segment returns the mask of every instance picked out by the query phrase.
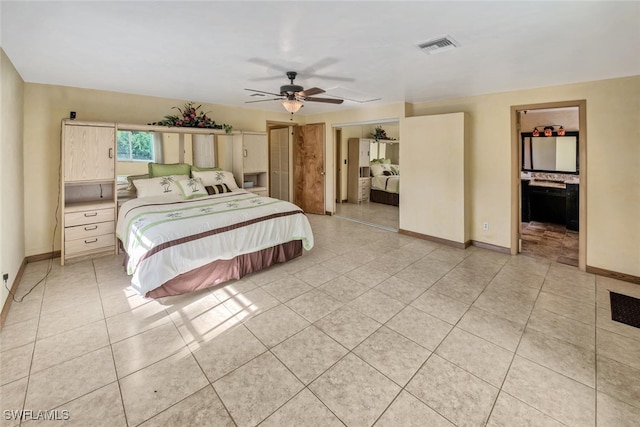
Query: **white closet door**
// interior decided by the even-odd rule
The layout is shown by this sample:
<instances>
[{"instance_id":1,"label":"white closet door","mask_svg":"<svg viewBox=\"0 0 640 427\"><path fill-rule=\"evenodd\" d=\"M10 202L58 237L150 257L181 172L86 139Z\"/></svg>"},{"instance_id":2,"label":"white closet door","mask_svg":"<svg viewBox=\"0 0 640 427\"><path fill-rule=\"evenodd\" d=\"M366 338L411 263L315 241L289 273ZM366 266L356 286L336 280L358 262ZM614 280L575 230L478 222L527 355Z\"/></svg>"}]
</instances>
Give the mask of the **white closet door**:
<instances>
[{"instance_id":1,"label":"white closet door","mask_svg":"<svg viewBox=\"0 0 640 427\"><path fill-rule=\"evenodd\" d=\"M286 127L281 129L275 129L270 131L270 168L271 172L270 187L270 196L279 199L289 201L289 145L288 136L289 132Z\"/></svg>"}]
</instances>

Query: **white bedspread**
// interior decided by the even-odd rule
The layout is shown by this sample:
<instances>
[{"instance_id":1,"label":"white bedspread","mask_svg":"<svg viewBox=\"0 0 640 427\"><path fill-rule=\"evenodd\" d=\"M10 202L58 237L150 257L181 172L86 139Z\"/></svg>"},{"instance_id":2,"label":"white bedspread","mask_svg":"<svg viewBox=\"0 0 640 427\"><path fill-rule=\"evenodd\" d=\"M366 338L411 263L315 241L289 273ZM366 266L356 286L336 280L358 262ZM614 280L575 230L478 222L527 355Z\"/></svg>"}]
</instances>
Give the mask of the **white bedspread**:
<instances>
[{"instance_id":1,"label":"white bedspread","mask_svg":"<svg viewBox=\"0 0 640 427\"><path fill-rule=\"evenodd\" d=\"M393 175L387 176L383 175L379 175L372 178L371 188L375 189L399 194L399 187L400 175Z\"/></svg>"},{"instance_id":2,"label":"white bedspread","mask_svg":"<svg viewBox=\"0 0 640 427\"><path fill-rule=\"evenodd\" d=\"M116 235L122 242L128 256L127 273L133 275L131 283L133 288L143 295L178 275L220 259L231 259L239 255L250 253L294 240L302 240L304 249L310 250L314 244L312 231L306 215L294 204L276 199L260 196L241 190L233 192L187 200L179 196L159 196L134 199L124 203L119 211Z\"/></svg>"}]
</instances>

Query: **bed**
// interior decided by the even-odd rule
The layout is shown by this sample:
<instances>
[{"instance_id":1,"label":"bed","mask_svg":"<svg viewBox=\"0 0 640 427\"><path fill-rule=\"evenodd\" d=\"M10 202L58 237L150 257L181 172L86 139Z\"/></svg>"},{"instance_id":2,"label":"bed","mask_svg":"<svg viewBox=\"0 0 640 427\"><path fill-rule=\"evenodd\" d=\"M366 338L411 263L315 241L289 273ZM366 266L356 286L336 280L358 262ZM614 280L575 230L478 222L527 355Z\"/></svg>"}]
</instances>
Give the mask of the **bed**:
<instances>
[{"instance_id":1,"label":"bed","mask_svg":"<svg viewBox=\"0 0 640 427\"><path fill-rule=\"evenodd\" d=\"M399 186L400 180L399 169L399 165L372 163L370 169L372 177L371 182L370 201L380 203L396 206L399 206Z\"/></svg>"},{"instance_id":2,"label":"bed","mask_svg":"<svg viewBox=\"0 0 640 427\"><path fill-rule=\"evenodd\" d=\"M126 254L125 265L128 274L132 275L131 284L133 289L145 297L156 298L185 293L216 285L300 256L303 250L310 250L313 246L313 234L306 215L298 206L285 201L256 195L240 188L232 191L193 198L185 198L183 194L138 197L123 203L119 210L116 233Z\"/></svg>"}]
</instances>

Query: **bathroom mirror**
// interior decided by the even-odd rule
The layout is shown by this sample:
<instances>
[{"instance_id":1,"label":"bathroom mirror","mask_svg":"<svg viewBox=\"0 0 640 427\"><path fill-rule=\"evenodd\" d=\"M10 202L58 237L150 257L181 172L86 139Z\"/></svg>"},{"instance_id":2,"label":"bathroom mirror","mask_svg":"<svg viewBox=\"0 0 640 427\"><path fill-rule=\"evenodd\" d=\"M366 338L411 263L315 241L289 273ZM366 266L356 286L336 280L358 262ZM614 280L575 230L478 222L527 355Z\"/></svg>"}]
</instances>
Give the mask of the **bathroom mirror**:
<instances>
[{"instance_id":1,"label":"bathroom mirror","mask_svg":"<svg viewBox=\"0 0 640 427\"><path fill-rule=\"evenodd\" d=\"M522 145L522 171L549 172L555 172L573 174L579 174L579 132L573 131L560 136L559 137L555 131L552 136L547 137L543 136L535 136L531 133L521 133Z\"/></svg>"}]
</instances>

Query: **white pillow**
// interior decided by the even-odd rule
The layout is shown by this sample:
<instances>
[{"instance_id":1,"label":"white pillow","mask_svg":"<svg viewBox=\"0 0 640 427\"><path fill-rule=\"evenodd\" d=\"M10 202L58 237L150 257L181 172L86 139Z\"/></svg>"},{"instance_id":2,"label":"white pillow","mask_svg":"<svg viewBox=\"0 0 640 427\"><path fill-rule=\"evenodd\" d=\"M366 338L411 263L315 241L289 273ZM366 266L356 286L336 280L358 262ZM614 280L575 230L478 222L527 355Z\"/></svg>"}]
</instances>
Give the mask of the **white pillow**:
<instances>
[{"instance_id":1,"label":"white pillow","mask_svg":"<svg viewBox=\"0 0 640 427\"><path fill-rule=\"evenodd\" d=\"M371 175L375 177L376 176L383 175L385 170L389 171L390 169L389 165L387 164L376 163L370 165Z\"/></svg>"},{"instance_id":2,"label":"white pillow","mask_svg":"<svg viewBox=\"0 0 640 427\"><path fill-rule=\"evenodd\" d=\"M177 185L184 199L190 199L209 195L203 184L200 178L188 178L181 180L177 181Z\"/></svg>"},{"instance_id":3,"label":"white pillow","mask_svg":"<svg viewBox=\"0 0 640 427\"><path fill-rule=\"evenodd\" d=\"M177 182L182 180L189 179L189 177L185 175L172 175L168 176L147 179L133 180L133 183L136 188L138 197L146 197L162 195L180 195L181 193L177 185Z\"/></svg>"},{"instance_id":4,"label":"white pillow","mask_svg":"<svg viewBox=\"0 0 640 427\"><path fill-rule=\"evenodd\" d=\"M239 188L236 182L232 173L227 171L192 171L193 178L200 178L204 186L210 186L222 184L226 184L230 190L234 190Z\"/></svg>"}]
</instances>

